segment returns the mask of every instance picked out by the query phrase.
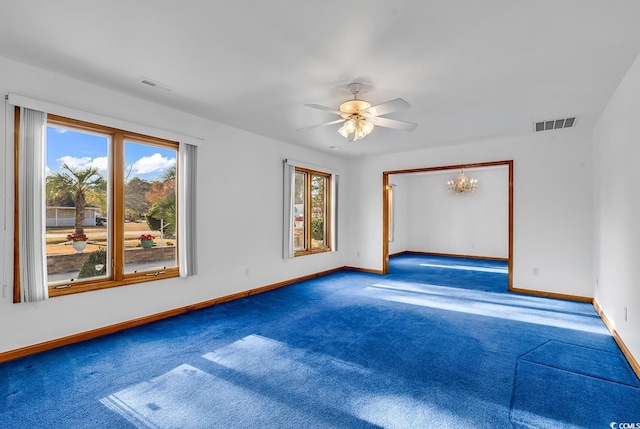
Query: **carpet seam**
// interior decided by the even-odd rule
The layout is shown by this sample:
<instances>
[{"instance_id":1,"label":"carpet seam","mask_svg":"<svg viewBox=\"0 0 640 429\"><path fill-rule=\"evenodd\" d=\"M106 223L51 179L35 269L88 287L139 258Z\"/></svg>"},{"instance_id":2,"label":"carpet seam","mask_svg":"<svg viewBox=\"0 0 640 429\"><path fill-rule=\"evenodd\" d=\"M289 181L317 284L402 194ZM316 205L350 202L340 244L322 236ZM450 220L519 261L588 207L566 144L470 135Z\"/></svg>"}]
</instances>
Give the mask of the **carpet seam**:
<instances>
[{"instance_id":1,"label":"carpet seam","mask_svg":"<svg viewBox=\"0 0 640 429\"><path fill-rule=\"evenodd\" d=\"M568 370L550 365L545 364L538 362L531 361L526 359L520 359L520 361L524 361L529 363L543 367L550 368L559 371L571 374L575 374L593 379L598 380L618 385L621 385L629 387L633 389L640 390L640 387L621 382L619 382L596 376L582 373Z\"/></svg>"}]
</instances>

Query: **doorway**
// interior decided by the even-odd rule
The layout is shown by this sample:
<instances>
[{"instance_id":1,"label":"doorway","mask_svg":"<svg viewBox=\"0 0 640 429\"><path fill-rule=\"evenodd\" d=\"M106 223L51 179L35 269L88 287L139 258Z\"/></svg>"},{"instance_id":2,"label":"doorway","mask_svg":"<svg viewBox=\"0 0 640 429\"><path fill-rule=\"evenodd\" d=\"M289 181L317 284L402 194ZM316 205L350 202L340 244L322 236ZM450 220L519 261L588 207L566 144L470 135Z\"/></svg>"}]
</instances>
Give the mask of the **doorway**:
<instances>
[{"instance_id":1,"label":"doorway","mask_svg":"<svg viewBox=\"0 0 640 429\"><path fill-rule=\"evenodd\" d=\"M415 169L387 171L383 173L383 274L389 274L390 241L398 231L394 231L394 224L398 213L394 213L394 199L399 200L394 195L394 183L390 180L395 177L414 177L423 176L433 173L458 173L462 170L468 170L480 172L499 167L506 167L506 179L501 179L504 183L505 188L499 187L507 192L506 201L499 206L505 210L506 224L506 247L508 271L508 290L512 291L513 279L513 160L500 161L421 168ZM427 252L434 254L440 253L444 255L453 256L474 257L473 252L462 251L464 252ZM462 228L455 228L457 233L464 232ZM446 188L446 180L441 185ZM479 257L484 256L481 249ZM478 195L468 195L473 198ZM479 188L483 185L481 181ZM467 196L460 196L466 199ZM453 195L450 197L459 197Z\"/></svg>"}]
</instances>

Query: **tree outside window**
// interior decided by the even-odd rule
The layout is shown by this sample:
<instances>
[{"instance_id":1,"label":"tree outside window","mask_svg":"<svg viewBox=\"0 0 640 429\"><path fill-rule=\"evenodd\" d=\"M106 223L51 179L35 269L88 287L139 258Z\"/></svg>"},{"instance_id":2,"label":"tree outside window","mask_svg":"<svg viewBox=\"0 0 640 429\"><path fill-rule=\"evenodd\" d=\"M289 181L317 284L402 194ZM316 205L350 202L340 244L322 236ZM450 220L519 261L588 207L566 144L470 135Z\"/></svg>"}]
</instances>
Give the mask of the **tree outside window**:
<instances>
[{"instance_id":1,"label":"tree outside window","mask_svg":"<svg viewBox=\"0 0 640 429\"><path fill-rule=\"evenodd\" d=\"M324 173L296 167L294 195L294 247L296 256L312 253L330 251L329 237L330 225L329 217L330 209L330 189L331 175Z\"/></svg>"}]
</instances>

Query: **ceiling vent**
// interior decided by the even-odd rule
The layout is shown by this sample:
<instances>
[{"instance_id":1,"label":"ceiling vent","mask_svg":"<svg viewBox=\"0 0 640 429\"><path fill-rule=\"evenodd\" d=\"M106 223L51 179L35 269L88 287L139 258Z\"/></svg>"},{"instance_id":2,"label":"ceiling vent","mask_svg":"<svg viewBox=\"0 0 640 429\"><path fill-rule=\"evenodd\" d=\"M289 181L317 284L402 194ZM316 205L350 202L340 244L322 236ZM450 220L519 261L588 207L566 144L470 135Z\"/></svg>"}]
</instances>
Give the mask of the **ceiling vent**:
<instances>
[{"instance_id":1,"label":"ceiling vent","mask_svg":"<svg viewBox=\"0 0 640 429\"><path fill-rule=\"evenodd\" d=\"M173 88L169 87L169 86L145 77L140 77L137 81L147 86L158 89L163 90L167 92L172 92Z\"/></svg>"},{"instance_id":2,"label":"ceiling vent","mask_svg":"<svg viewBox=\"0 0 640 429\"><path fill-rule=\"evenodd\" d=\"M542 121L534 123L534 130L535 132L551 130L557 129L574 127L576 123L576 117L568 117L570 118L552 120Z\"/></svg>"}]
</instances>

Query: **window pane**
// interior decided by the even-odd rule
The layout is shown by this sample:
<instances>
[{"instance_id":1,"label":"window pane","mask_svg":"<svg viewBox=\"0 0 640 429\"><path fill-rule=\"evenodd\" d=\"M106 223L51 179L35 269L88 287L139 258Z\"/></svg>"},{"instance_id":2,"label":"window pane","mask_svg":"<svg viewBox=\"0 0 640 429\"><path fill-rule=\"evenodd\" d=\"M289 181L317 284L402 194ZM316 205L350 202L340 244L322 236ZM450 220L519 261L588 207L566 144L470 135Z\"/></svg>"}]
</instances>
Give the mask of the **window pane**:
<instances>
[{"instance_id":1,"label":"window pane","mask_svg":"<svg viewBox=\"0 0 640 429\"><path fill-rule=\"evenodd\" d=\"M177 150L131 141L125 141L124 150L125 162L124 181L125 185L124 200L125 215L124 236L124 274L147 271L156 271L177 266L176 179L176 170Z\"/></svg>"},{"instance_id":2,"label":"window pane","mask_svg":"<svg viewBox=\"0 0 640 429\"><path fill-rule=\"evenodd\" d=\"M315 249L327 247L327 233L326 229L327 209L327 183L328 179L327 176L312 174L311 177L311 248Z\"/></svg>"},{"instance_id":3,"label":"window pane","mask_svg":"<svg viewBox=\"0 0 640 429\"><path fill-rule=\"evenodd\" d=\"M305 250L306 237L305 233L304 217L306 202L306 196L305 187L307 174L304 172L296 171L295 176L294 203L294 250Z\"/></svg>"},{"instance_id":4,"label":"window pane","mask_svg":"<svg viewBox=\"0 0 640 429\"><path fill-rule=\"evenodd\" d=\"M110 277L109 257L111 246L109 238L107 216L108 212L109 152L110 140L108 136L50 125L47 128L46 163L46 245L48 283L53 284L66 283L79 279Z\"/></svg>"}]
</instances>

